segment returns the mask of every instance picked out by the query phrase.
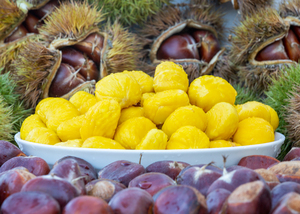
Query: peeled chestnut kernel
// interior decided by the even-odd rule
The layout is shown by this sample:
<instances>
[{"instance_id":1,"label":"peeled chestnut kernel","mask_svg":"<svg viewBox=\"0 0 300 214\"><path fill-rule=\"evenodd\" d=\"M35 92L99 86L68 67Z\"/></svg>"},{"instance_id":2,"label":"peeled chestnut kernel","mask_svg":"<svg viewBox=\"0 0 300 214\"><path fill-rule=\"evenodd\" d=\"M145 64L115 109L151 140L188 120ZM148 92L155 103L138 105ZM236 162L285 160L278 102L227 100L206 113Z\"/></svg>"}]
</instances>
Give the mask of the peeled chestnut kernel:
<instances>
[{"instance_id":1,"label":"peeled chestnut kernel","mask_svg":"<svg viewBox=\"0 0 300 214\"><path fill-rule=\"evenodd\" d=\"M76 50L76 49L68 47L64 47L66 48L61 49L62 53L62 62L71 65L75 70L79 70L79 73L87 80L93 80L97 81L98 80L99 72L97 67L95 63L91 60L85 56L81 52Z\"/></svg>"},{"instance_id":2,"label":"peeled chestnut kernel","mask_svg":"<svg viewBox=\"0 0 300 214\"><path fill-rule=\"evenodd\" d=\"M192 33L193 38L195 39L196 43L200 43L202 45L197 49L199 50L200 58L206 62L210 62L213 57L220 51L220 45L216 37L210 32L203 30L197 30Z\"/></svg>"},{"instance_id":3,"label":"peeled chestnut kernel","mask_svg":"<svg viewBox=\"0 0 300 214\"><path fill-rule=\"evenodd\" d=\"M181 33L183 34L179 34L171 36L164 41L159 48L157 52L157 59L161 60L164 59L196 59L200 60L196 42L192 36L186 33Z\"/></svg>"},{"instance_id":4,"label":"peeled chestnut kernel","mask_svg":"<svg viewBox=\"0 0 300 214\"><path fill-rule=\"evenodd\" d=\"M257 55L255 59L258 61L278 60L288 60L289 58L285 50L282 40L278 40L280 41L275 41L275 42L267 46L260 51Z\"/></svg>"},{"instance_id":5,"label":"peeled chestnut kernel","mask_svg":"<svg viewBox=\"0 0 300 214\"><path fill-rule=\"evenodd\" d=\"M38 18L30 13L28 13L26 18L23 23L26 28L29 32L29 33L33 33L38 34L39 32L37 28L38 28L39 20Z\"/></svg>"},{"instance_id":6,"label":"peeled chestnut kernel","mask_svg":"<svg viewBox=\"0 0 300 214\"><path fill-rule=\"evenodd\" d=\"M8 43L14 41L23 37L27 35L27 33L29 33L26 28L22 25L18 26L15 30L15 31L11 32L13 33L7 37L4 41L6 43Z\"/></svg>"},{"instance_id":7,"label":"peeled chestnut kernel","mask_svg":"<svg viewBox=\"0 0 300 214\"><path fill-rule=\"evenodd\" d=\"M49 91L49 96L52 97L61 97L73 90L75 88L79 85L85 82L86 82L85 78L77 71L71 66L67 64L63 63L62 62L51 84Z\"/></svg>"},{"instance_id":8,"label":"peeled chestnut kernel","mask_svg":"<svg viewBox=\"0 0 300 214\"><path fill-rule=\"evenodd\" d=\"M92 33L94 34L89 35L86 39L81 42L78 43L73 47L80 51L84 53L91 59L95 62L98 67L100 65L101 57L101 52L103 48L104 38L104 37L96 33Z\"/></svg>"},{"instance_id":9,"label":"peeled chestnut kernel","mask_svg":"<svg viewBox=\"0 0 300 214\"><path fill-rule=\"evenodd\" d=\"M300 58L300 43L296 36L294 32L290 29L288 32L288 35L283 38L283 43L286 49L287 54L291 60L298 62Z\"/></svg>"}]
</instances>

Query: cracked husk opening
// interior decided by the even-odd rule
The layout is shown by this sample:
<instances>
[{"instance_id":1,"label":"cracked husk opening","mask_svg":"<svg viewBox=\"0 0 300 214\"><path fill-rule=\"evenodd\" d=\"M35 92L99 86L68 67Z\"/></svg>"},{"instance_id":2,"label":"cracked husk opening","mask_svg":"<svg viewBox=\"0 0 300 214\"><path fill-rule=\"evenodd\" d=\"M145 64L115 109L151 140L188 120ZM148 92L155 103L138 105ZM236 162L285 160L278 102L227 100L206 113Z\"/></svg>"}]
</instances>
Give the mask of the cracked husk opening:
<instances>
[{"instance_id":1,"label":"cracked husk opening","mask_svg":"<svg viewBox=\"0 0 300 214\"><path fill-rule=\"evenodd\" d=\"M52 41L49 46L50 49L58 49L60 48L74 45L82 41L90 35L90 34L95 33L100 34L98 35L103 36L104 40L103 43L103 47L101 51L101 55L100 57L101 61L100 62L99 68L100 72L100 76L103 77L107 75L107 66L105 62L105 55L107 51L108 47L109 40L108 38L108 34L104 32L100 31L100 29L98 28L92 28L84 34L81 35L76 39L62 38L55 40Z\"/></svg>"},{"instance_id":2,"label":"cracked husk opening","mask_svg":"<svg viewBox=\"0 0 300 214\"><path fill-rule=\"evenodd\" d=\"M192 29L203 30L207 31L211 33L218 39L218 34L215 29L211 26L202 24L195 21L196 20L188 19L182 22L170 27L159 36L154 42L150 51L150 59L154 65L157 65L163 61L166 61L166 59L161 60L157 59L157 52L162 43L168 38L173 35L181 32L185 29ZM224 52L226 48L222 48L208 63L202 60L194 59L172 59L168 60L182 65L189 77L190 82L199 77L200 76L210 74L214 68L219 58Z\"/></svg>"},{"instance_id":3,"label":"cracked husk opening","mask_svg":"<svg viewBox=\"0 0 300 214\"><path fill-rule=\"evenodd\" d=\"M287 34L289 32L282 32L280 34L270 38L257 47L254 51L250 54L248 59L250 64L255 65L267 65L284 64L284 63L288 64L295 63L291 60L283 60L257 61L255 59L258 53L267 46L275 42L276 41L283 39ZM286 26L290 26L288 27L289 29L291 25L297 26L300 26L300 20L294 17L287 17L283 20Z\"/></svg>"}]
</instances>

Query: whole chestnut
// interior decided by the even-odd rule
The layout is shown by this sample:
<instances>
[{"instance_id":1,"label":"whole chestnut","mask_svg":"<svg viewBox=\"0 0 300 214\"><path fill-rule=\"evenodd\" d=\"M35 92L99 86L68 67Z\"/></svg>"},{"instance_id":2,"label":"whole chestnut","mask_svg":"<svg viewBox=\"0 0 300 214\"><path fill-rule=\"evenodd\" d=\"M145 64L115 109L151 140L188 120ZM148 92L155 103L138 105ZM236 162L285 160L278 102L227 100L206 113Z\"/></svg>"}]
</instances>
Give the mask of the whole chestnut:
<instances>
[{"instance_id":1,"label":"whole chestnut","mask_svg":"<svg viewBox=\"0 0 300 214\"><path fill-rule=\"evenodd\" d=\"M134 178L144 173L145 173L145 168L140 164L124 160L120 160L112 163L104 167L103 169L98 172L98 178L104 178L114 180L119 182L123 184L127 187L130 181Z\"/></svg>"},{"instance_id":2,"label":"whole chestnut","mask_svg":"<svg viewBox=\"0 0 300 214\"><path fill-rule=\"evenodd\" d=\"M17 156L19 157L14 157L5 162L0 168L0 173L20 166L24 167L30 171L28 172L30 172L37 176L44 175L48 174L50 170L49 166L45 160L39 157L33 156L25 156L27 157L21 156Z\"/></svg>"},{"instance_id":3,"label":"whole chestnut","mask_svg":"<svg viewBox=\"0 0 300 214\"><path fill-rule=\"evenodd\" d=\"M162 43L157 52L157 59L161 59L159 60L166 59L196 59L200 60L196 42L192 36L186 33L180 33L182 34L173 35L168 38L164 41Z\"/></svg>"},{"instance_id":4,"label":"whole chestnut","mask_svg":"<svg viewBox=\"0 0 300 214\"><path fill-rule=\"evenodd\" d=\"M271 193L269 188L263 181L257 180L259 181L255 181L243 184L236 188L230 195L227 200L227 214L253 213L260 214L265 214L270 212L272 207Z\"/></svg>"},{"instance_id":5,"label":"whole chestnut","mask_svg":"<svg viewBox=\"0 0 300 214\"><path fill-rule=\"evenodd\" d=\"M202 44L198 47L200 58L201 59L206 62L210 62L213 57L221 50L220 45L217 39L211 32L204 30L197 30L193 32L192 35L196 42L197 43Z\"/></svg>"},{"instance_id":6,"label":"whole chestnut","mask_svg":"<svg viewBox=\"0 0 300 214\"><path fill-rule=\"evenodd\" d=\"M19 213L26 214L60 214L60 207L58 203L54 198L47 194L42 192L19 192L12 195L5 200L1 207L1 213L4 214L21 214Z\"/></svg>"},{"instance_id":7,"label":"whole chestnut","mask_svg":"<svg viewBox=\"0 0 300 214\"><path fill-rule=\"evenodd\" d=\"M29 172L26 168L22 167L18 167L7 171L0 173L0 207L2 203L7 197L8 197L13 194L21 191L22 187L30 180L36 177L35 175Z\"/></svg>"},{"instance_id":8,"label":"whole chestnut","mask_svg":"<svg viewBox=\"0 0 300 214\"><path fill-rule=\"evenodd\" d=\"M135 187L131 187L133 188L128 188L120 191L110 200L109 204L112 209L113 209L114 213L123 214L146 214L151 213L151 209L153 205L153 199L151 195L146 191L142 189Z\"/></svg>"},{"instance_id":9,"label":"whole chestnut","mask_svg":"<svg viewBox=\"0 0 300 214\"><path fill-rule=\"evenodd\" d=\"M83 83L86 82L85 78L77 71L71 66L65 63L61 63L60 67L58 69L49 89L49 96L52 97L61 97L66 94L73 90L74 88Z\"/></svg>"},{"instance_id":10,"label":"whole chestnut","mask_svg":"<svg viewBox=\"0 0 300 214\"><path fill-rule=\"evenodd\" d=\"M7 161L12 158L14 157L21 156L26 156L18 147L7 141L1 140L0 141L0 167Z\"/></svg>"},{"instance_id":11,"label":"whole chestnut","mask_svg":"<svg viewBox=\"0 0 300 214\"><path fill-rule=\"evenodd\" d=\"M285 50L282 40L278 40L262 49L257 55L255 59L258 61L262 61L277 60L283 60L287 59L288 60L289 58Z\"/></svg>"},{"instance_id":12,"label":"whole chestnut","mask_svg":"<svg viewBox=\"0 0 300 214\"><path fill-rule=\"evenodd\" d=\"M181 171L182 170L188 166L190 166L190 164L180 161L162 160L164 161L158 161L151 164L146 167L146 172L158 172L163 173L169 176L170 176L174 181L178 175Z\"/></svg>"},{"instance_id":13,"label":"whole chestnut","mask_svg":"<svg viewBox=\"0 0 300 214\"><path fill-rule=\"evenodd\" d=\"M124 189L126 189L126 186L119 182L113 180L107 179L96 179L86 184L85 188L86 188L87 195L95 196L96 197L101 198L107 202L109 202L112 197L117 193Z\"/></svg>"},{"instance_id":14,"label":"whole chestnut","mask_svg":"<svg viewBox=\"0 0 300 214\"><path fill-rule=\"evenodd\" d=\"M92 214L113 214L113 211L109 205L103 199L91 196L80 196L71 200L64 208L62 214L75 214L73 213L80 214L87 214L85 213Z\"/></svg>"},{"instance_id":15,"label":"whole chestnut","mask_svg":"<svg viewBox=\"0 0 300 214\"><path fill-rule=\"evenodd\" d=\"M193 187L185 185L178 185L174 186L165 187L154 195L153 198L154 199L153 214L157 214L170 213L175 214L179 213L200 214L207 214L207 207L205 198L198 190Z\"/></svg>"},{"instance_id":16,"label":"whole chestnut","mask_svg":"<svg viewBox=\"0 0 300 214\"><path fill-rule=\"evenodd\" d=\"M129 182L128 188L135 187L137 187L145 190L151 194L151 196L152 196L162 189L168 186L172 185L176 185L176 182L168 176L162 173L152 172L150 173L145 173L136 177Z\"/></svg>"},{"instance_id":17,"label":"whole chestnut","mask_svg":"<svg viewBox=\"0 0 300 214\"><path fill-rule=\"evenodd\" d=\"M39 176L29 181L22 187L21 192L36 191L42 192L46 193L50 195L56 200L57 200L61 208L62 209L69 201L78 196L79 196L79 194L77 190L71 183L66 180L53 175L45 175L43 176Z\"/></svg>"}]
</instances>

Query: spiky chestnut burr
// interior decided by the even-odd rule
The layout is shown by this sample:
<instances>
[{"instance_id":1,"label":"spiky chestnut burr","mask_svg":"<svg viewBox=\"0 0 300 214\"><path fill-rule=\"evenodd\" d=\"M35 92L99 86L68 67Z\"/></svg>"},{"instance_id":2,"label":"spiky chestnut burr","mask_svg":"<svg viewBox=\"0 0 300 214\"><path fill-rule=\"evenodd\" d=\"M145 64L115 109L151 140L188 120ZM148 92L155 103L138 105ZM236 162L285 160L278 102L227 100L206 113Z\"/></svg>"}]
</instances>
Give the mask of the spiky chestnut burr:
<instances>
[{"instance_id":1,"label":"spiky chestnut burr","mask_svg":"<svg viewBox=\"0 0 300 214\"><path fill-rule=\"evenodd\" d=\"M23 94L23 98L28 106L35 106L40 98L53 97L62 97L67 99L80 89L92 93L94 89L95 82L109 73L135 69L135 65L139 53L134 42L136 39L133 34L122 28L118 23L112 24L108 24L105 31L100 29L98 26L103 20L103 16L96 7L89 5L86 1L82 2L71 2L62 3L59 8L49 15L45 21L45 25L40 28L41 37L41 41L26 44L12 65L12 69L19 86L19 92Z\"/></svg>"},{"instance_id":2,"label":"spiky chestnut burr","mask_svg":"<svg viewBox=\"0 0 300 214\"><path fill-rule=\"evenodd\" d=\"M3 43L9 43L22 38L23 37L27 36L32 33L38 34L38 27L43 23L43 19L55 9L59 4L58 0L20 0L16 1L10 0L3 0L0 6L0 41Z\"/></svg>"},{"instance_id":3,"label":"spiky chestnut burr","mask_svg":"<svg viewBox=\"0 0 300 214\"><path fill-rule=\"evenodd\" d=\"M50 15L46 21L46 25L41 28L41 33L50 44L49 48L59 48L63 46L67 46L74 45L76 50L85 51L78 46L87 46L93 50L98 45L103 45L99 47L100 55L99 64L100 70L100 79L110 73L121 72L125 70L134 70L136 67L140 57L141 46L137 39L136 34L132 33L126 28L124 28L117 20L113 23L108 21L99 28L96 26L104 20L104 13L97 11L97 7L93 6L89 6L85 1L82 3L73 2L66 4L54 13ZM79 44L77 44L81 39L92 33L94 33L100 41L96 39L89 40L88 38ZM94 56L94 51L90 54ZM89 10L93 11L92 14Z\"/></svg>"},{"instance_id":4,"label":"spiky chestnut burr","mask_svg":"<svg viewBox=\"0 0 300 214\"><path fill-rule=\"evenodd\" d=\"M299 17L300 13L300 4L298 0L286 0L288 1L284 1L281 5L280 3L279 8L280 16L284 18L289 17Z\"/></svg>"},{"instance_id":5,"label":"spiky chestnut burr","mask_svg":"<svg viewBox=\"0 0 300 214\"><path fill-rule=\"evenodd\" d=\"M299 126L298 128L297 118L299 118L297 104L298 99L298 95L296 95L300 86L300 74L299 76L300 69L300 65L298 64L296 65L284 66L280 74L276 79L274 77L272 80L269 88L265 93L266 97L263 102L268 105L272 107L278 114L279 120L279 125L277 131L287 136L285 142L281 148L281 153L278 157L279 160L282 160L287 152L289 151L293 143L299 144L298 143L299 138L298 133Z\"/></svg>"},{"instance_id":6,"label":"spiky chestnut burr","mask_svg":"<svg viewBox=\"0 0 300 214\"><path fill-rule=\"evenodd\" d=\"M237 84L238 83L237 70L236 72L233 65L228 59L229 57L230 47L225 47L225 49L224 53L220 56L218 61L215 66L215 68L212 73L214 76L218 76L224 78L222 79L226 79L229 83L233 84Z\"/></svg>"},{"instance_id":7,"label":"spiky chestnut burr","mask_svg":"<svg viewBox=\"0 0 300 214\"><path fill-rule=\"evenodd\" d=\"M12 140L11 139L11 134L13 130L12 125L12 111L11 109L4 100L2 96L0 96L0 123L1 121L0 130L0 135L1 139L8 141Z\"/></svg>"},{"instance_id":8,"label":"spiky chestnut burr","mask_svg":"<svg viewBox=\"0 0 300 214\"><path fill-rule=\"evenodd\" d=\"M285 119L287 123L286 127L287 131L288 138L292 141L293 145L291 146L296 147L300 147L300 130L299 126L300 116L300 84L294 87L296 87L296 88L294 92L289 96L288 101L288 106L286 106L286 111L287 111Z\"/></svg>"},{"instance_id":9,"label":"spiky chestnut burr","mask_svg":"<svg viewBox=\"0 0 300 214\"><path fill-rule=\"evenodd\" d=\"M7 36L16 28L19 23L19 20L24 20L26 15L25 14L26 10L24 11L22 11L14 2L7 0L5 0L1 2L0 9L1 18L0 19L1 20L0 25L0 41L3 41L5 38Z\"/></svg>"},{"instance_id":10,"label":"spiky chestnut burr","mask_svg":"<svg viewBox=\"0 0 300 214\"><path fill-rule=\"evenodd\" d=\"M20 0L16 1L10 0L2 0L0 7L0 67L5 67L5 69L1 72L4 73L10 70L9 66L12 60L14 60L18 53L19 47L23 45L27 42L31 40L35 40L39 32L38 29L43 23L43 21L47 15L51 13L55 8L59 6L59 0Z\"/></svg>"},{"instance_id":11,"label":"spiky chestnut burr","mask_svg":"<svg viewBox=\"0 0 300 214\"><path fill-rule=\"evenodd\" d=\"M21 99L25 101L24 102L26 107L33 107L37 104L38 100L42 95L44 86L48 81L47 77L57 66L55 62L60 58L59 52L52 50L47 49L41 42L28 42L21 48L17 57L12 63L11 68L13 77L17 83L17 93L21 95Z\"/></svg>"},{"instance_id":12,"label":"spiky chestnut burr","mask_svg":"<svg viewBox=\"0 0 300 214\"><path fill-rule=\"evenodd\" d=\"M140 40L144 42L145 62L151 62L143 66L145 71L150 74L154 71L154 67L161 62L167 60L171 60L182 65L188 74L191 81L196 78L202 75L211 73L219 57L223 53L224 49L221 49L220 44L223 38L223 13L215 8L215 6L212 1L205 0L201 0L201 4L188 4L172 5L166 6L156 14L150 17L143 28L139 31Z\"/></svg>"},{"instance_id":13,"label":"spiky chestnut burr","mask_svg":"<svg viewBox=\"0 0 300 214\"><path fill-rule=\"evenodd\" d=\"M257 14L248 17L240 23L241 24L233 29L233 34L231 41L232 48L229 53L228 61L233 72L235 72L242 82L245 82L245 86L262 93L271 83L271 79L276 77L281 73L282 65L295 64L300 58L300 42L298 38L299 36L295 29L298 29L300 25L300 20L296 17L290 17L282 18L275 9L268 8L257 11Z\"/></svg>"},{"instance_id":14,"label":"spiky chestnut burr","mask_svg":"<svg viewBox=\"0 0 300 214\"><path fill-rule=\"evenodd\" d=\"M233 84L233 86L237 92L236 100L235 101L235 105L240 105L250 101L256 101L261 102L262 100L262 98L258 96L259 95L254 92L256 91L253 91L248 88L243 87L242 84Z\"/></svg>"},{"instance_id":15,"label":"spiky chestnut burr","mask_svg":"<svg viewBox=\"0 0 300 214\"><path fill-rule=\"evenodd\" d=\"M129 26L137 24L142 26L150 15L153 15L160 10L163 5L170 3L170 0L150 0L152 1L146 0L133 1L123 0L89 0L90 4L91 3L97 4L102 9L105 14L105 19L113 21L118 20L121 24L125 26Z\"/></svg>"},{"instance_id":16,"label":"spiky chestnut burr","mask_svg":"<svg viewBox=\"0 0 300 214\"><path fill-rule=\"evenodd\" d=\"M100 61L100 55L97 55L99 47L93 45L94 39L97 43L100 36L93 36L98 30L97 24L102 21L102 16L96 16L97 8L92 8L86 3L76 3L72 2L61 4L60 9L55 10L52 14L47 17L45 25L41 30L43 38L39 41L31 42L26 43L20 50L17 58L13 61L11 66L14 77L18 84L18 90L27 107L34 107L40 98L45 98L49 96L56 96L68 98L74 93L79 90L92 91L99 74L99 67L82 52L77 50L72 46L77 45L86 47L94 52ZM59 30L64 32L60 34L60 40L55 39L51 40ZM86 44L86 40L92 40L93 42ZM96 74L96 79L88 79ZM62 23L64 19L67 23ZM100 40L99 45L103 45Z\"/></svg>"},{"instance_id":17,"label":"spiky chestnut burr","mask_svg":"<svg viewBox=\"0 0 300 214\"><path fill-rule=\"evenodd\" d=\"M15 92L16 84L11 78L10 73L0 74L0 139L8 141L14 143L14 136L20 129L23 120L33 112L33 109L26 109L23 104L20 100L20 96Z\"/></svg>"},{"instance_id":18,"label":"spiky chestnut burr","mask_svg":"<svg viewBox=\"0 0 300 214\"><path fill-rule=\"evenodd\" d=\"M107 22L106 26L105 26L104 30L108 35L109 41L111 41L106 53L104 55L104 59L101 65L106 72L101 72L101 78L111 73L123 72L125 70L137 70L139 65L141 61L142 43L138 39L137 34L131 32L126 28L116 21L113 23ZM143 69L140 70L144 71Z\"/></svg>"}]
</instances>

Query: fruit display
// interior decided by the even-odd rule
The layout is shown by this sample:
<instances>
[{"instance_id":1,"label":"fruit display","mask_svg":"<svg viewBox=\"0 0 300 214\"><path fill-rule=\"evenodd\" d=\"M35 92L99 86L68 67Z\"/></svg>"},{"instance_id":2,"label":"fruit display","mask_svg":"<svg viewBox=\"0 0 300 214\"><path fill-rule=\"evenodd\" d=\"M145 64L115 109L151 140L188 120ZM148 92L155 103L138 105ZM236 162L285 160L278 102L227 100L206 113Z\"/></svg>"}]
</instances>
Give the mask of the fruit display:
<instances>
[{"instance_id":1,"label":"fruit display","mask_svg":"<svg viewBox=\"0 0 300 214\"><path fill-rule=\"evenodd\" d=\"M67 156L57 160L57 164L51 166L49 171L43 175L35 175L28 171L32 168L39 168L39 159L33 159L27 166L16 166L10 169L3 167L16 158L22 152L16 148L14 154L6 150L1 150L0 158L9 157L0 168L0 190L8 193L0 195L1 213L19 213L21 209L23 214L43 212L47 214L74 213L137 213L141 214L158 213L225 213L256 213L268 214L279 213L295 213L300 211L296 204L300 195L299 176L299 167L300 149L295 147L291 152L287 154L285 160L281 162L271 157L263 155L244 156L237 165L226 167L226 160L225 156L223 169L215 166L211 163L205 163L198 165L191 165L187 163L174 161L160 161L154 162L145 168L140 164L123 160L118 160L100 169L95 170L89 163L82 159L72 156ZM20 204L16 207L13 206L13 200L18 200ZM1 141L1 148L9 142ZM79 187L78 181L83 181Z\"/></svg>"},{"instance_id":2,"label":"fruit display","mask_svg":"<svg viewBox=\"0 0 300 214\"><path fill-rule=\"evenodd\" d=\"M87 148L122 149L151 150L193 149L255 145L274 141L275 137L274 132L278 126L279 121L277 114L271 107L256 101L251 101L238 105L234 105L237 92L227 81L219 77L208 75L197 78L189 85L187 75L181 66L171 62L163 62L156 67L154 78L140 71L126 71L108 75L96 83L95 95L81 91L74 94L69 101L62 98L45 98L37 106L34 114L26 118L22 125L20 133L21 139L32 142L51 145ZM143 93L154 93L149 97L143 100L143 104L140 103Z\"/></svg>"}]
</instances>

